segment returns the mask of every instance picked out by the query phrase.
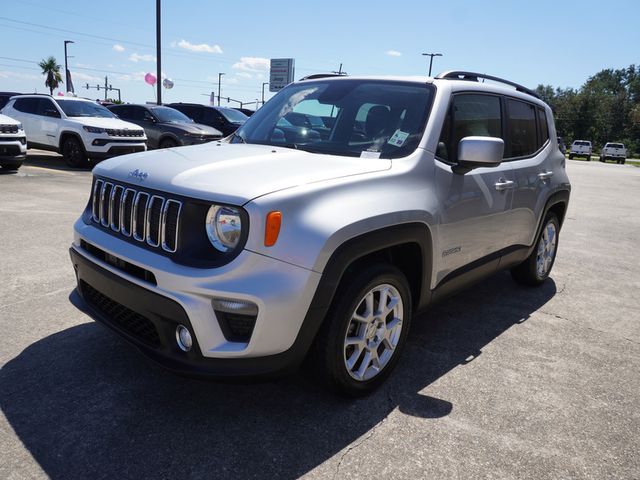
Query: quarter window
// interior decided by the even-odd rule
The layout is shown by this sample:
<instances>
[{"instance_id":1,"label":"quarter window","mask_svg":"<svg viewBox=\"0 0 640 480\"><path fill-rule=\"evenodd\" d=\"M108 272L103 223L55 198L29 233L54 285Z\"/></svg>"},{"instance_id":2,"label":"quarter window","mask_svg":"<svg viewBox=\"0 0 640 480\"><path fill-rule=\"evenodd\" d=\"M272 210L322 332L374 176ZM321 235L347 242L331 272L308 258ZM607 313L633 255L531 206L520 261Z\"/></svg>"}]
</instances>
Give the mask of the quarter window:
<instances>
[{"instance_id":1,"label":"quarter window","mask_svg":"<svg viewBox=\"0 0 640 480\"><path fill-rule=\"evenodd\" d=\"M37 108L38 102L38 98L17 98L14 104L14 108L19 111L25 113L35 114Z\"/></svg>"},{"instance_id":2,"label":"quarter window","mask_svg":"<svg viewBox=\"0 0 640 480\"><path fill-rule=\"evenodd\" d=\"M544 109L538 107L538 120L540 136L540 146L544 145L548 141L549 137L548 127L546 114Z\"/></svg>"},{"instance_id":3,"label":"quarter window","mask_svg":"<svg viewBox=\"0 0 640 480\"><path fill-rule=\"evenodd\" d=\"M529 156L538 150L535 107L530 104L516 100L511 99L507 99L507 108L508 112L507 123L507 131L509 140L504 157L506 158L513 158Z\"/></svg>"}]
</instances>

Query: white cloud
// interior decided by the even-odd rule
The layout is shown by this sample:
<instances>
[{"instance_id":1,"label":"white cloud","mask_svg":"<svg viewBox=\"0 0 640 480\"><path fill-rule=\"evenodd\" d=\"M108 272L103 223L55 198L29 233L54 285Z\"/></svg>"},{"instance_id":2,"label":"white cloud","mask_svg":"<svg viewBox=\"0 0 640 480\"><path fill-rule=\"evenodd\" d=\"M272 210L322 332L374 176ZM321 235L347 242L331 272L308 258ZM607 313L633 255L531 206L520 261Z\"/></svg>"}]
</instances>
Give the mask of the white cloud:
<instances>
[{"instance_id":1,"label":"white cloud","mask_svg":"<svg viewBox=\"0 0 640 480\"><path fill-rule=\"evenodd\" d=\"M88 82L103 82L104 79L96 76L89 75L84 73L73 71L71 73L73 82L79 81Z\"/></svg>"},{"instance_id":2,"label":"white cloud","mask_svg":"<svg viewBox=\"0 0 640 480\"><path fill-rule=\"evenodd\" d=\"M216 44L210 45L205 43L197 44L193 44L188 41L182 39L178 42L172 42L170 46L181 48L189 51L196 52L201 52L218 54L222 54L223 52L222 48Z\"/></svg>"},{"instance_id":3,"label":"white cloud","mask_svg":"<svg viewBox=\"0 0 640 480\"><path fill-rule=\"evenodd\" d=\"M247 72L242 71L242 72L235 73L237 74L235 75L242 78L246 78L249 79L253 78L252 74Z\"/></svg>"},{"instance_id":4,"label":"white cloud","mask_svg":"<svg viewBox=\"0 0 640 480\"><path fill-rule=\"evenodd\" d=\"M147 54L141 55L137 53L133 53L129 56L129 60L135 63L140 62L138 61L147 62L154 62L156 61L156 57L150 54Z\"/></svg>"},{"instance_id":5,"label":"white cloud","mask_svg":"<svg viewBox=\"0 0 640 480\"><path fill-rule=\"evenodd\" d=\"M0 71L0 78L15 78L29 80L37 80L43 78L43 76L39 75L23 73L10 71Z\"/></svg>"},{"instance_id":6,"label":"white cloud","mask_svg":"<svg viewBox=\"0 0 640 480\"><path fill-rule=\"evenodd\" d=\"M390 56L398 57L402 55L402 53L396 50L389 50L385 53Z\"/></svg>"},{"instance_id":7,"label":"white cloud","mask_svg":"<svg viewBox=\"0 0 640 480\"><path fill-rule=\"evenodd\" d=\"M119 44L114 44L112 48L114 51L119 52L124 52L126 48Z\"/></svg>"},{"instance_id":8,"label":"white cloud","mask_svg":"<svg viewBox=\"0 0 640 480\"><path fill-rule=\"evenodd\" d=\"M270 60L266 58L256 57L241 57L239 62L233 64L232 68L245 71L254 71L268 70L270 67Z\"/></svg>"},{"instance_id":9,"label":"white cloud","mask_svg":"<svg viewBox=\"0 0 640 480\"><path fill-rule=\"evenodd\" d=\"M225 79L223 76L222 85L227 84L238 84L239 82L239 80L237 78L231 77Z\"/></svg>"},{"instance_id":10,"label":"white cloud","mask_svg":"<svg viewBox=\"0 0 640 480\"><path fill-rule=\"evenodd\" d=\"M143 81L145 76L147 72L141 71L137 72L136 72L129 74L118 76L117 79L121 81Z\"/></svg>"}]
</instances>

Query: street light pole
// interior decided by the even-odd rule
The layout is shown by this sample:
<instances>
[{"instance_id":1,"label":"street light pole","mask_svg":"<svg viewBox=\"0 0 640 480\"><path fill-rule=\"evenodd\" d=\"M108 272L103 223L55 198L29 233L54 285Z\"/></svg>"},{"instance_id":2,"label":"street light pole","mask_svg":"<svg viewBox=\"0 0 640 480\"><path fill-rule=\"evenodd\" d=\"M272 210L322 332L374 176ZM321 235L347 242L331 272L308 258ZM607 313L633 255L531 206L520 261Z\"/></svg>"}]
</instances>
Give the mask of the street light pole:
<instances>
[{"instance_id":1,"label":"street light pole","mask_svg":"<svg viewBox=\"0 0 640 480\"><path fill-rule=\"evenodd\" d=\"M266 104L265 103L264 96L264 87L267 85L269 85L269 82L263 82L262 85L262 105Z\"/></svg>"},{"instance_id":2,"label":"street light pole","mask_svg":"<svg viewBox=\"0 0 640 480\"><path fill-rule=\"evenodd\" d=\"M221 86L221 77L226 73L218 73L218 106L220 106L220 102Z\"/></svg>"},{"instance_id":3,"label":"street light pole","mask_svg":"<svg viewBox=\"0 0 640 480\"><path fill-rule=\"evenodd\" d=\"M73 92L73 88L70 84L70 77L69 73L68 66L67 44L71 43L75 43L74 41L66 40L64 42L64 51L65 73L65 79L67 91L69 91ZM71 88L71 90L68 89Z\"/></svg>"},{"instance_id":4,"label":"street light pole","mask_svg":"<svg viewBox=\"0 0 640 480\"><path fill-rule=\"evenodd\" d=\"M431 76L433 60L434 57L440 57L444 55L440 53L422 53L423 56L429 56L430 58L429 71L428 75Z\"/></svg>"},{"instance_id":5,"label":"street light pole","mask_svg":"<svg viewBox=\"0 0 640 480\"><path fill-rule=\"evenodd\" d=\"M156 0L156 56L157 60L156 62L157 66L156 77L157 99L157 104L162 106L162 89L161 66L161 0Z\"/></svg>"}]
</instances>

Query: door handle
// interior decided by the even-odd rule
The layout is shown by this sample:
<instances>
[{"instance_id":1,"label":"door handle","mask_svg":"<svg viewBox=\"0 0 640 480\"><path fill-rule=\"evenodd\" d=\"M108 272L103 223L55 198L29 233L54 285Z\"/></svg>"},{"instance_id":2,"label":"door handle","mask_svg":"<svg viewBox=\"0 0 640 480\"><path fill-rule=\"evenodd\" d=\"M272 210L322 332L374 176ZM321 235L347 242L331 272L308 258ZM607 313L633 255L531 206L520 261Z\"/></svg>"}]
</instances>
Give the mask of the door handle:
<instances>
[{"instance_id":1,"label":"door handle","mask_svg":"<svg viewBox=\"0 0 640 480\"><path fill-rule=\"evenodd\" d=\"M551 178L554 174L554 172L550 171L546 171L548 172L543 172L538 174L538 178L543 181L545 181Z\"/></svg>"},{"instance_id":2,"label":"door handle","mask_svg":"<svg viewBox=\"0 0 640 480\"><path fill-rule=\"evenodd\" d=\"M515 182L510 180L505 181L501 179L501 180L494 185L496 190L501 191L515 188Z\"/></svg>"}]
</instances>

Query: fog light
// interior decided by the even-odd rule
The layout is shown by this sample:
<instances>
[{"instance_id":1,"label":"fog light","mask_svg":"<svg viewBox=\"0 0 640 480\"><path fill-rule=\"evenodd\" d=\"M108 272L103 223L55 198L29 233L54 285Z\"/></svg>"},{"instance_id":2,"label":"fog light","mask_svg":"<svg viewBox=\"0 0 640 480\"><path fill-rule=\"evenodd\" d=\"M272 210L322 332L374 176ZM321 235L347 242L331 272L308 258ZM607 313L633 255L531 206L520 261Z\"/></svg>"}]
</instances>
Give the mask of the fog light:
<instances>
[{"instance_id":1,"label":"fog light","mask_svg":"<svg viewBox=\"0 0 640 480\"><path fill-rule=\"evenodd\" d=\"M178 325L176 329L176 340L178 345L181 350L188 352L191 350L193 344L192 337L189 331L186 327L182 325Z\"/></svg>"}]
</instances>

